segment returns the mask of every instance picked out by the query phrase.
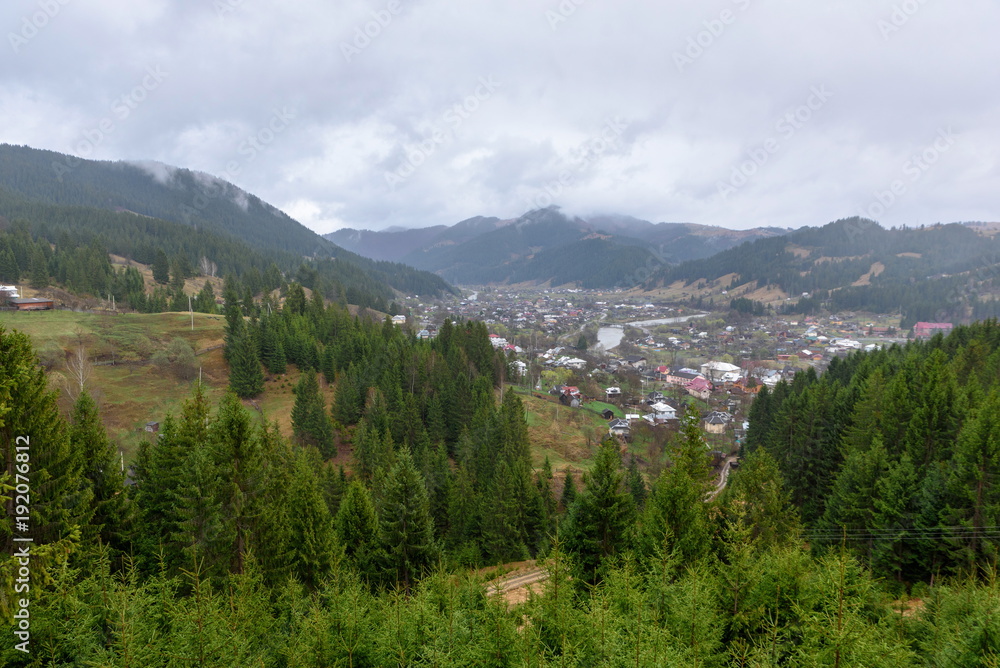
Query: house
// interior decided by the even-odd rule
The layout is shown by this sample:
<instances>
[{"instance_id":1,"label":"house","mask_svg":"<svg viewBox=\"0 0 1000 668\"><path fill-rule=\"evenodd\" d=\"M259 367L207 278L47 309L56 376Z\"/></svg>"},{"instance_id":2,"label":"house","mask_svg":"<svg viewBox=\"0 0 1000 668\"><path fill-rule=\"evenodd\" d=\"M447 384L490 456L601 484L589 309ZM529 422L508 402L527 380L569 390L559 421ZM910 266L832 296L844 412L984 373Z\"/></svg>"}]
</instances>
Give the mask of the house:
<instances>
[{"instance_id":1,"label":"house","mask_svg":"<svg viewBox=\"0 0 1000 668\"><path fill-rule=\"evenodd\" d=\"M19 311L47 310L55 308L53 299L36 298L9 298L8 303Z\"/></svg>"},{"instance_id":2,"label":"house","mask_svg":"<svg viewBox=\"0 0 1000 668\"><path fill-rule=\"evenodd\" d=\"M630 356L625 359L625 363L632 367L636 369L641 369L645 367L647 363L647 358L640 356Z\"/></svg>"},{"instance_id":3,"label":"house","mask_svg":"<svg viewBox=\"0 0 1000 668\"><path fill-rule=\"evenodd\" d=\"M728 414L726 413L716 411L711 413L703 419L703 426L706 432L716 434L720 434L724 433L725 429L729 422L727 418Z\"/></svg>"},{"instance_id":4,"label":"house","mask_svg":"<svg viewBox=\"0 0 1000 668\"><path fill-rule=\"evenodd\" d=\"M677 419L676 413L676 409L661 401L651 405L651 408L654 418L658 423Z\"/></svg>"},{"instance_id":5,"label":"house","mask_svg":"<svg viewBox=\"0 0 1000 668\"><path fill-rule=\"evenodd\" d=\"M945 335L949 334L953 328L953 323L943 323L917 322L914 326L913 330L915 338L925 340L930 338L938 333Z\"/></svg>"},{"instance_id":6,"label":"house","mask_svg":"<svg viewBox=\"0 0 1000 668\"><path fill-rule=\"evenodd\" d=\"M609 435L615 437L628 438L630 435L630 428L628 420L616 419L609 422Z\"/></svg>"},{"instance_id":7,"label":"house","mask_svg":"<svg viewBox=\"0 0 1000 668\"><path fill-rule=\"evenodd\" d=\"M564 367L579 370L581 370L585 368L587 364L585 360L577 358L565 358L560 360L559 364Z\"/></svg>"},{"instance_id":8,"label":"house","mask_svg":"<svg viewBox=\"0 0 1000 668\"><path fill-rule=\"evenodd\" d=\"M20 297L18 292L16 286L0 285L0 304L5 304L11 299L15 299Z\"/></svg>"},{"instance_id":9,"label":"house","mask_svg":"<svg viewBox=\"0 0 1000 668\"><path fill-rule=\"evenodd\" d=\"M664 382L666 381L670 370L666 365L661 365L656 368L657 380Z\"/></svg>"},{"instance_id":10,"label":"house","mask_svg":"<svg viewBox=\"0 0 1000 668\"><path fill-rule=\"evenodd\" d=\"M605 409L601 414L604 419L609 421L615 419L615 413L610 409Z\"/></svg>"},{"instance_id":11,"label":"house","mask_svg":"<svg viewBox=\"0 0 1000 668\"><path fill-rule=\"evenodd\" d=\"M406 322L406 315L396 315L391 317L392 324L397 325L404 325Z\"/></svg>"},{"instance_id":12,"label":"house","mask_svg":"<svg viewBox=\"0 0 1000 668\"><path fill-rule=\"evenodd\" d=\"M685 388L689 394L703 400L707 400L710 396L712 385L704 378L699 376L689 382L685 387Z\"/></svg>"},{"instance_id":13,"label":"house","mask_svg":"<svg viewBox=\"0 0 1000 668\"><path fill-rule=\"evenodd\" d=\"M682 387L684 387L696 378L702 378L698 373L679 370L669 372L666 378L666 382L671 385Z\"/></svg>"},{"instance_id":14,"label":"house","mask_svg":"<svg viewBox=\"0 0 1000 668\"><path fill-rule=\"evenodd\" d=\"M650 391L646 396L646 404L651 405L655 403L663 401L665 399L664 395L660 392L656 391Z\"/></svg>"},{"instance_id":15,"label":"house","mask_svg":"<svg viewBox=\"0 0 1000 668\"><path fill-rule=\"evenodd\" d=\"M729 363L710 361L701 365L700 369L701 375L713 382L723 382L723 378L726 374L733 373L739 374L741 370L740 367Z\"/></svg>"},{"instance_id":16,"label":"house","mask_svg":"<svg viewBox=\"0 0 1000 668\"><path fill-rule=\"evenodd\" d=\"M155 421L150 421L145 424L144 429L147 432L151 433L155 433L159 431L159 422Z\"/></svg>"},{"instance_id":17,"label":"house","mask_svg":"<svg viewBox=\"0 0 1000 668\"><path fill-rule=\"evenodd\" d=\"M621 388L616 386L611 386L606 389L606 399L609 401L617 401L621 399Z\"/></svg>"}]
</instances>

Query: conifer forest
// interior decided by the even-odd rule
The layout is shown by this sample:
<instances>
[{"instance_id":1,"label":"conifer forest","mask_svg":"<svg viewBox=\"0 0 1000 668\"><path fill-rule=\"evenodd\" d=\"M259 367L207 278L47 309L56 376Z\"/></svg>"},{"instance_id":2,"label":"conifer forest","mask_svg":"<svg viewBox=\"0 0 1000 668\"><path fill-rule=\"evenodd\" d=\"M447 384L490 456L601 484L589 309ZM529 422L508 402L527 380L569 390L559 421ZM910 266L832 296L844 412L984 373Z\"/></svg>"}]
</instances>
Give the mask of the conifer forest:
<instances>
[{"instance_id":1,"label":"conifer forest","mask_svg":"<svg viewBox=\"0 0 1000 668\"><path fill-rule=\"evenodd\" d=\"M65 417L27 336L15 330L0 330L0 441L5 459L0 604L7 629L0 655L5 666L991 666L1000 661L1000 580L997 576L1000 509L1000 323L989 321L957 328L951 335L835 360L823 375L805 371L754 400L742 464L721 494L712 496L709 457L697 415L687 415L668 448L670 464L650 482L624 461L616 441L604 441L582 483L555 479L548 461L534 467L522 400L503 386L509 360L491 346L483 323L447 321L432 341L389 323L355 317L292 284L283 307L272 311L232 293L226 301L226 345L231 391L213 406L196 381L180 413L168 417L125 469L89 393L83 391ZM240 401L257 393L265 371L278 374L291 364L303 371L296 389L290 441ZM537 558L546 576L523 603L510 604L488 586L484 567ZM19 630L29 626L31 652L18 650ZM335 385L333 405L325 405L320 385ZM350 468L330 463L349 449Z\"/></svg>"}]
</instances>

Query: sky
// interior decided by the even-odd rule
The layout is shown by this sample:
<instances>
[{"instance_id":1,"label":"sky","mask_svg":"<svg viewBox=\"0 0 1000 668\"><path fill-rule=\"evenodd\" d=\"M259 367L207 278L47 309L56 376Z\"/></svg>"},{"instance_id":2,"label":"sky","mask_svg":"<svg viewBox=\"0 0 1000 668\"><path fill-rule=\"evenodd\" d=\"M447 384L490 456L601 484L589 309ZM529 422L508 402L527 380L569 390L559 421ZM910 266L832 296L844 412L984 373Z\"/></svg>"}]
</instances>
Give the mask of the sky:
<instances>
[{"instance_id":1,"label":"sky","mask_svg":"<svg viewBox=\"0 0 1000 668\"><path fill-rule=\"evenodd\" d=\"M572 215L623 214L655 222L691 222L740 229L762 226L798 228L862 214L887 226L998 220L1000 128L1000 4L992 0L837 0L671 0L471 0L5 0L0 7L0 140L94 159L161 162L213 174L259 196L321 234L345 227L372 229L450 224L477 215L511 218L553 203Z\"/></svg>"}]
</instances>

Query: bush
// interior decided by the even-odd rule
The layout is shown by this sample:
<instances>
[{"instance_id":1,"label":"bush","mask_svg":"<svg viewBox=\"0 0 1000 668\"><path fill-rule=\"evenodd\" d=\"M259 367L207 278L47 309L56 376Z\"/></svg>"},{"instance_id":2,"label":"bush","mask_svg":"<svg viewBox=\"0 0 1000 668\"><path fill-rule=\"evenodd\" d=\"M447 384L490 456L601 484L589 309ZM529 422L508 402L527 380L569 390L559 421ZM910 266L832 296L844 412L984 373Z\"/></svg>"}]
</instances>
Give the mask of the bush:
<instances>
[{"instance_id":1,"label":"bush","mask_svg":"<svg viewBox=\"0 0 1000 668\"><path fill-rule=\"evenodd\" d=\"M190 380L194 378L196 370L196 357L193 349L184 339L173 339L167 348L156 352L152 358L152 363L162 369L170 369L180 380Z\"/></svg>"}]
</instances>

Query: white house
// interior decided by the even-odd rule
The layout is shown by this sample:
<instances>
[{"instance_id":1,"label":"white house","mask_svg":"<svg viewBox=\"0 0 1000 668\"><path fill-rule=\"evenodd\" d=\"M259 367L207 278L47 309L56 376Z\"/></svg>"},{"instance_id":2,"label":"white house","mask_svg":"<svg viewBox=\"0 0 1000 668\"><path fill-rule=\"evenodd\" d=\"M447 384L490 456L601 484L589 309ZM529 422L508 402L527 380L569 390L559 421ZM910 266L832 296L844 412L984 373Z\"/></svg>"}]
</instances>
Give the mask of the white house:
<instances>
[{"instance_id":1,"label":"white house","mask_svg":"<svg viewBox=\"0 0 1000 668\"><path fill-rule=\"evenodd\" d=\"M672 420L676 420L676 409L663 402L657 402L651 405L652 413L657 422Z\"/></svg>"},{"instance_id":2,"label":"white house","mask_svg":"<svg viewBox=\"0 0 1000 668\"><path fill-rule=\"evenodd\" d=\"M741 370L739 366L723 362L710 361L701 365L700 370L701 374L709 380L713 382L724 382L723 377L729 373L734 373L738 374Z\"/></svg>"}]
</instances>

